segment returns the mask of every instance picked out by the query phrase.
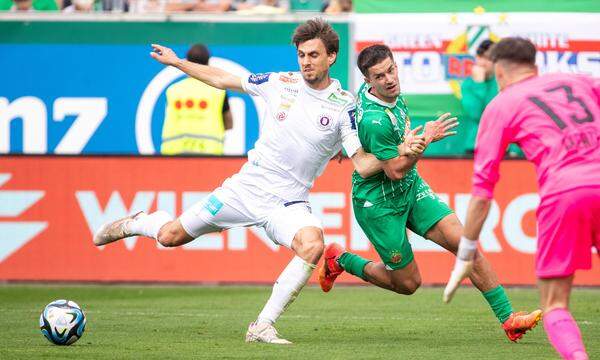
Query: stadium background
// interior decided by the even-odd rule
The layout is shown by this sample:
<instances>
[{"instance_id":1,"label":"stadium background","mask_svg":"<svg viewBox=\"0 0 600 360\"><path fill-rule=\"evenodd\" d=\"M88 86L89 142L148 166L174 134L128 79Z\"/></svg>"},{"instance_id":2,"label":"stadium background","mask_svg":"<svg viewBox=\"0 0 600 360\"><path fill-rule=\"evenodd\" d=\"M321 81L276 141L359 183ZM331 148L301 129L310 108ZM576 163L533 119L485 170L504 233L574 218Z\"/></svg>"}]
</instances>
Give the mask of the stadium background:
<instances>
[{"instance_id":1,"label":"stadium background","mask_svg":"<svg viewBox=\"0 0 600 360\"><path fill-rule=\"evenodd\" d=\"M262 105L245 95L230 93L235 124L226 147L228 158L155 157L164 111L164 88L182 75L153 62L147 55L151 41L171 46L181 55L192 42L205 42L216 57L214 64L236 73L296 70L295 53L288 40L297 23L315 14L290 14L273 16L199 15L110 15L4 14L0 14L0 154L0 280L252 283L271 283L293 255L273 245L258 229L235 229L205 236L179 249L165 249L149 241L132 238L107 248L94 248L91 235L103 222L135 211L161 209L177 215L238 170L258 135L257 109ZM600 6L594 1L551 2L535 1L476 2L472 1L407 3L392 1L355 1L356 14L330 18L342 39L340 56L332 74L353 90L361 81L354 68L355 53L373 41L390 44L401 67L401 81L415 125L445 111L461 114L456 82L469 73L470 53L479 36L523 35L531 38L542 49L538 63L543 71L581 72L600 77ZM533 167L522 160L505 161L492 215L486 224L481 246L505 284L534 284L533 259L536 235L534 214L538 201ZM350 212L350 162L332 163L316 184L310 202L324 223L327 242L336 241L364 256L376 256ZM471 160L465 157L459 136L431 147L418 169L463 220L470 188ZM426 285L445 282L454 259L418 236L410 236ZM576 284L600 285L600 263L595 256L593 270L577 275ZM342 281L357 282L349 276Z\"/></svg>"}]
</instances>

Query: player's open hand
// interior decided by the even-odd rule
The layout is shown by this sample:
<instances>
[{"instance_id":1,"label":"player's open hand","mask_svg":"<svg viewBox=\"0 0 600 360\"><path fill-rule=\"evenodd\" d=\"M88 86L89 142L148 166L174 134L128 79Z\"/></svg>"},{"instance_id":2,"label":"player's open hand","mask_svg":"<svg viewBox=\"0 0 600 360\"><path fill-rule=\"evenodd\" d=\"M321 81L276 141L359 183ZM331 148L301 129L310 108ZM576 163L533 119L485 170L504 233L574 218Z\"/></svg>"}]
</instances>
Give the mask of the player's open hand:
<instances>
[{"instance_id":1,"label":"player's open hand","mask_svg":"<svg viewBox=\"0 0 600 360\"><path fill-rule=\"evenodd\" d=\"M180 60L177 56L173 51L173 50L167 47L156 44L151 44L153 50L150 54L152 58L163 64L168 65L174 65Z\"/></svg>"},{"instance_id":2,"label":"player's open hand","mask_svg":"<svg viewBox=\"0 0 600 360\"><path fill-rule=\"evenodd\" d=\"M420 125L406 133L403 143L399 145L399 154L407 156L415 156L423 153L426 148L426 142L425 138L423 134L418 134L424 126Z\"/></svg>"},{"instance_id":3,"label":"player's open hand","mask_svg":"<svg viewBox=\"0 0 600 360\"><path fill-rule=\"evenodd\" d=\"M456 117L451 117L451 113L445 113L438 118L438 119L434 121L430 121L425 124L424 134L427 144L441 140L449 136L456 135L457 131L450 131L459 125L458 121Z\"/></svg>"}]
</instances>

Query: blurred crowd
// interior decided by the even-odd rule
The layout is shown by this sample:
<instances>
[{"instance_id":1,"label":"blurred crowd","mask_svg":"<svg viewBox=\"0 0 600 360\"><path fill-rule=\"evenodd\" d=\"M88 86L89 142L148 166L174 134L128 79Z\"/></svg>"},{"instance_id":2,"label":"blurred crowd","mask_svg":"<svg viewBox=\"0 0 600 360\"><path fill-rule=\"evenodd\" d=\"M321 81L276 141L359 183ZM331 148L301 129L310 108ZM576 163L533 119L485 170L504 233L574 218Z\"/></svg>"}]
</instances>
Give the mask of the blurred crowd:
<instances>
[{"instance_id":1,"label":"blurred crowd","mask_svg":"<svg viewBox=\"0 0 600 360\"><path fill-rule=\"evenodd\" d=\"M22 12L45 11L61 11L67 13L86 13L107 11L112 12L155 13L203 12L215 13L236 12L242 14L272 14L302 11L318 11L330 14L339 14L352 11L352 0L0 0L0 11Z\"/></svg>"}]
</instances>

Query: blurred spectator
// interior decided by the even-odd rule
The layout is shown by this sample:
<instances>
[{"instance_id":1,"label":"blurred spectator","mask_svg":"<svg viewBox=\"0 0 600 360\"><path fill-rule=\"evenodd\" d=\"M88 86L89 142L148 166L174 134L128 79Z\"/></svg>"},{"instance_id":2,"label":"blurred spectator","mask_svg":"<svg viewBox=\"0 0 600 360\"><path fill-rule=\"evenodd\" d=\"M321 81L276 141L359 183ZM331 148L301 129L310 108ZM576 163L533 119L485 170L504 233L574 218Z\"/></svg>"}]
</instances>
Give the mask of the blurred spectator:
<instances>
[{"instance_id":1,"label":"blurred spectator","mask_svg":"<svg viewBox=\"0 0 600 360\"><path fill-rule=\"evenodd\" d=\"M58 9L57 3L53 0L14 0L14 2L11 0L0 0L0 11L17 11L21 12L34 11L57 11Z\"/></svg>"},{"instance_id":2,"label":"blurred spectator","mask_svg":"<svg viewBox=\"0 0 600 360\"><path fill-rule=\"evenodd\" d=\"M120 12L124 12L129 11L129 2L126 0L101 0L101 8L103 11Z\"/></svg>"},{"instance_id":3,"label":"blurred spectator","mask_svg":"<svg viewBox=\"0 0 600 360\"><path fill-rule=\"evenodd\" d=\"M228 11L232 9L232 0L169 0L165 7L168 12L185 12L189 11L208 12L224 12Z\"/></svg>"},{"instance_id":4,"label":"blurred spectator","mask_svg":"<svg viewBox=\"0 0 600 360\"><path fill-rule=\"evenodd\" d=\"M75 13L73 12L81 13L90 12L94 11L94 0L72 0L72 3L64 8L63 11L65 13Z\"/></svg>"},{"instance_id":5,"label":"blurred spectator","mask_svg":"<svg viewBox=\"0 0 600 360\"><path fill-rule=\"evenodd\" d=\"M471 70L471 77L464 80L461 86L462 97L461 102L463 110L463 125L466 130L465 135L465 151L468 153L473 153L479 124L481 116L487 105L498 93L498 86L494 74L494 65L490 58L491 50L494 44L492 40L486 39L480 43L476 51L475 62ZM508 155L515 157L524 155L517 145L511 144L508 149Z\"/></svg>"},{"instance_id":6,"label":"blurred spectator","mask_svg":"<svg viewBox=\"0 0 600 360\"><path fill-rule=\"evenodd\" d=\"M184 154L200 154L223 155L225 131L233 127L233 120L225 90L217 89L195 79L189 77L168 87L166 92L167 102L165 117L162 133L161 153L165 155ZM207 48L202 43L191 46L186 56L187 60L199 64L207 65L210 56Z\"/></svg>"},{"instance_id":7,"label":"blurred spectator","mask_svg":"<svg viewBox=\"0 0 600 360\"><path fill-rule=\"evenodd\" d=\"M247 0L243 1L238 1L233 4L233 8L240 14L279 14L287 12L289 5L287 1L273 0Z\"/></svg>"},{"instance_id":8,"label":"blurred spectator","mask_svg":"<svg viewBox=\"0 0 600 360\"><path fill-rule=\"evenodd\" d=\"M328 2L330 3L325 4L323 8L323 12L333 15L344 13L347 13L352 11L352 0L332 0Z\"/></svg>"},{"instance_id":9,"label":"blurred spectator","mask_svg":"<svg viewBox=\"0 0 600 360\"><path fill-rule=\"evenodd\" d=\"M498 87L494 75L493 63L490 59L491 49L494 43L490 40L486 38L479 46L476 51L475 62L472 68L471 77L464 80L461 86L463 112L464 116L463 120L466 131L465 138L465 150L469 153L473 153L480 118L487 104L495 97L498 92Z\"/></svg>"},{"instance_id":10,"label":"blurred spectator","mask_svg":"<svg viewBox=\"0 0 600 360\"><path fill-rule=\"evenodd\" d=\"M167 0L130 0L129 3L130 4L129 11L139 13L161 13L165 11Z\"/></svg>"}]
</instances>

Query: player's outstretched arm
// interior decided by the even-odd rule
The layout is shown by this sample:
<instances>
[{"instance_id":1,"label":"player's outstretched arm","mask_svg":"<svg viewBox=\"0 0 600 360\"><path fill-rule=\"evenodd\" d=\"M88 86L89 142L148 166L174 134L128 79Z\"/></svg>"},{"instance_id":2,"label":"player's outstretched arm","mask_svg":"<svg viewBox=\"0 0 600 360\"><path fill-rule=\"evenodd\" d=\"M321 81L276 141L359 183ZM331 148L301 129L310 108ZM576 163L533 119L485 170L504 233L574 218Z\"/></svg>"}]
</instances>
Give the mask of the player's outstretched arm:
<instances>
[{"instance_id":1,"label":"player's outstretched arm","mask_svg":"<svg viewBox=\"0 0 600 360\"><path fill-rule=\"evenodd\" d=\"M491 200L477 196L473 196L470 201L467 212L467 216L465 225L464 234L461 238L456 257L456 261L449 280L443 295L443 301L448 304L452 299L456 291L464 279L470 276L473 265L474 256L477 249L478 240L481 230L489 212L491 204Z\"/></svg>"},{"instance_id":2,"label":"player's outstretched arm","mask_svg":"<svg viewBox=\"0 0 600 360\"><path fill-rule=\"evenodd\" d=\"M213 87L225 90L227 89L241 92L245 92L242 86L242 82L241 78L223 70L215 67L194 63L178 57L170 48L156 44L151 44L153 50L150 54L153 58L164 65L173 66L179 69L188 75Z\"/></svg>"},{"instance_id":3,"label":"player's outstretched arm","mask_svg":"<svg viewBox=\"0 0 600 360\"><path fill-rule=\"evenodd\" d=\"M450 136L457 134L457 131L451 131L459 125L458 121L456 117L451 117L451 113L444 113L434 121L430 121L425 124L424 134L427 144L438 141Z\"/></svg>"}]
</instances>

